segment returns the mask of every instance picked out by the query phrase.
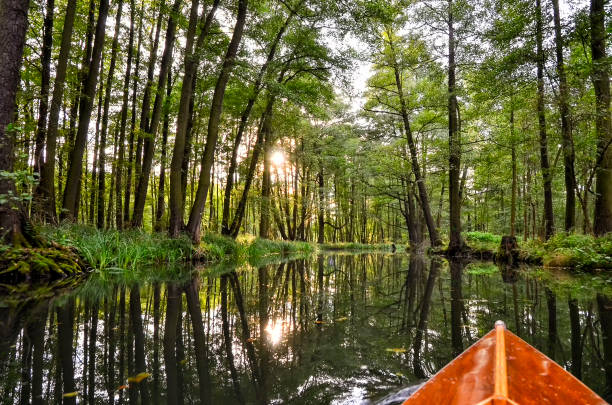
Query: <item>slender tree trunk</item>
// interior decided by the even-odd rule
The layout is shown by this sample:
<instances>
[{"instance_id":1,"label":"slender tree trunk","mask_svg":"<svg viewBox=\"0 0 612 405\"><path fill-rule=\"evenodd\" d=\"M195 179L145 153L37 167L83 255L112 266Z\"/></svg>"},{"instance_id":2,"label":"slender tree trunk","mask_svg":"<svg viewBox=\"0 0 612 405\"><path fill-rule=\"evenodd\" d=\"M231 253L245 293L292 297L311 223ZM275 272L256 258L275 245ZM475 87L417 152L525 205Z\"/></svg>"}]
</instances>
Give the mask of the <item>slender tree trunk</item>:
<instances>
[{"instance_id":1,"label":"slender tree trunk","mask_svg":"<svg viewBox=\"0 0 612 405\"><path fill-rule=\"evenodd\" d=\"M40 181L35 194L39 200L39 203L34 205L40 207L45 222L56 222L55 189L55 165L57 138L59 115L62 104L68 61L70 52L76 6L76 0L68 0L66 10L57 65L52 98L49 115L49 120L46 135L46 147L45 160L41 170Z\"/></svg>"},{"instance_id":2,"label":"slender tree trunk","mask_svg":"<svg viewBox=\"0 0 612 405\"><path fill-rule=\"evenodd\" d=\"M270 144L272 135L270 125L265 122L262 125L264 163L263 167L261 191L260 220L259 237L266 239L270 238L270 230L271 198L271 167L269 156ZM269 111L270 115L265 117L265 120L271 121L272 111ZM238 229L236 229L236 234L238 233Z\"/></svg>"},{"instance_id":3,"label":"slender tree trunk","mask_svg":"<svg viewBox=\"0 0 612 405\"><path fill-rule=\"evenodd\" d=\"M184 68L184 73L178 110L177 125L170 172L170 192L169 201L170 209L169 232L172 237L177 237L183 226L183 220L185 193L185 185L182 180L187 177L183 170L187 161L191 142L187 142L187 135L189 131L189 122L193 114L193 99L198 65L204 41L210 30L215 12L220 0L215 0L207 14L195 45L195 51L193 51L195 32L195 16L192 12L187 35Z\"/></svg>"},{"instance_id":4,"label":"slender tree trunk","mask_svg":"<svg viewBox=\"0 0 612 405\"><path fill-rule=\"evenodd\" d=\"M139 180L136 189L132 218L132 227L141 227L143 219L144 209L155 144L155 138L160 120L168 71L172 61L172 56L175 39L177 21L181 0L176 0L171 11L166 32L165 46L161 62L152 116L150 124L143 122L141 117L140 129L148 135L144 140L144 152Z\"/></svg>"},{"instance_id":5,"label":"slender tree trunk","mask_svg":"<svg viewBox=\"0 0 612 405\"><path fill-rule=\"evenodd\" d=\"M563 46L563 40L561 32L561 27L559 5L559 0L552 0L554 15L555 37L557 68L557 74L559 82L559 109L561 120L561 130L564 161L564 176L566 192L565 219L565 231L570 231L575 228L575 212L576 198L574 164L575 156L573 140L570 123L570 117L568 101L568 85L564 67Z\"/></svg>"},{"instance_id":6,"label":"slender tree trunk","mask_svg":"<svg viewBox=\"0 0 612 405\"><path fill-rule=\"evenodd\" d=\"M70 164L64 193L62 218L76 220L78 195L79 195L80 183L83 167L83 154L85 149L89 124L93 103L93 97L95 95L102 52L104 46L105 36L106 19L108 11L108 0L101 0L100 3L94 43L91 62L89 64L90 69L87 75L80 98L79 107L80 112L79 117L79 123L74 146L70 154Z\"/></svg>"},{"instance_id":7,"label":"slender tree trunk","mask_svg":"<svg viewBox=\"0 0 612 405\"><path fill-rule=\"evenodd\" d=\"M318 217L318 230L317 243L323 244L325 240L325 194L324 185L325 187L323 169L321 166L317 175L318 194L319 198ZM322 162L319 163L322 165Z\"/></svg>"},{"instance_id":8,"label":"slender tree trunk","mask_svg":"<svg viewBox=\"0 0 612 405\"><path fill-rule=\"evenodd\" d=\"M45 141L47 122L48 101L51 66L50 68L53 39L54 0L47 0L46 11L43 26L43 39L41 57L41 88L39 109L39 113L36 131L35 140L34 166L33 171L40 174L42 166L44 162L43 157L43 149L45 145Z\"/></svg>"},{"instance_id":9,"label":"slender tree trunk","mask_svg":"<svg viewBox=\"0 0 612 405\"><path fill-rule=\"evenodd\" d=\"M606 53L606 38L607 34L605 20L605 0L591 0L590 12L591 30L592 78L596 100L596 129L598 141L597 152L595 209L593 222L595 235L603 235L612 231L612 133L610 121L610 90L608 61Z\"/></svg>"},{"instance_id":10,"label":"slender tree trunk","mask_svg":"<svg viewBox=\"0 0 612 405\"><path fill-rule=\"evenodd\" d=\"M98 209L97 216L97 228L104 228L104 213L105 191L105 185L106 179L105 175L106 153L106 140L107 136L110 101L118 48L118 40L121 24L121 19L123 7L123 0L119 0L118 5L115 23L115 30L113 40L111 47L111 56L105 92L103 107L102 128L100 136L100 145L98 163L98 188L97 205Z\"/></svg>"},{"instance_id":11,"label":"slender tree trunk","mask_svg":"<svg viewBox=\"0 0 612 405\"><path fill-rule=\"evenodd\" d=\"M165 183L166 161L167 160L166 155L167 142L169 127L169 107L166 102L164 109L164 115L162 129L161 167L160 171L158 195L155 219L155 227L156 231L161 231L162 227L162 220L165 209ZM166 100L168 101L171 95L172 85L171 72L169 69L168 74Z\"/></svg>"},{"instance_id":12,"label":"slender tree trunk","mask_svg":"<svg viewBox=\"0 0 612 405\"><path fill-rule=\"evenodd\" d=\"M552 171L549 164L545 114L544 95L544 68L545 58L543 50L543 45L541 0L536 0L536 29L537 63L537 98L538 122L540 141L540 153L541 169L543 178L544 198L544 218L545 238L548 239L554 234L554 217L552 197Z\"/></svg>"},{"instance_id":13,"label":"slender tree trunk","mask_svg":"<svg viewBox=\"0 0 612 405\"><path fill-rule=\"evenodd\" d=\"M461 166L460 161L461 154L460 133L458 129L456 86L455 44L454 27L453 0L448 0L448 47L449 51L448 60L448 106L449 128L449 216L450 229L448 252L452 255L461 251L463 246L463 241L461 235L461 219L460 215L461 203L460 188L459 179Z\"/></svg>"},{"instance_id":14,"label":"slender tree trunk","mask_svg":"<svg viewBox=\"0 0 612 405\"><path fill-rule=\"evenodd\" d=\"M127 55L126 69L124 78L124 82L120 120L119 140L118 151L118 156L115 169L115 199L116 209L115 216L117 229L123 229L123 219L122 190L123 192L122 177L125 154L125 135L126 131L128 110L130 81L133 53L134 32L135 10L135 0L130 0L130 26Z\"/></svg>"},{"instance_id":15,"label":"slender tree trunk","mask_svg":"<svg viewBox=\"0 0 612 405\"><path fill-rule=\"evenodd\" d=\"M237 166L237 156L239 147L253 107L262 88L263 79L267 71L270 64L274 59L278 45L292 19L296 12L296 8L294 7L278 32L270 46L266 60L259 71L253 86L253 92L247 103L247 104L241 115L240 122L233 146L224 194L222 220L222 234L227 235L230 233L229 223L230 211L230 203L231 193L233 188L234 176Z\"/></svg>"},{"instance_id":16,"label":"slender tree trunk","mask_svg":"<svg viewBox=\"0 0 612 405\"><path fill-rule=\"evenodd\" d=\"M517 188L517 164L516 147L514 139L514 110L512 106L510 117L511 145L512 169L512 184L511 205L510 228L510 235L515 237L516 219Z\"/></svg>"},{"instance_id":17,"label":"slender tree trunk","mask_svg":"<svg viewBox=\"0 0 612 405\"><path fill-rule=\"evenodd\" d=\"M129 152L127 166L123 220L124 226L129 222L130 216L130 205L133 173L135 164L134 146L134 139L136 135L136 112L138 103L137 100L141 51L143 18L143 9L144 5L141 4L139 20L138 37L136 52L136 58L133 83L132 98L131 120L130 127ZM150 56L149 65L154 64L155 55L157 54L157 50L159 39L159 32L161 29L161 13L158 17L155 40L154 39L153 49ZM145 93L143 99L143 107L149 103L148 98L151 91L147 92L145 87ZM140 155L140 137L138 134L138 140L139 146L135 154ZM160 6L160 14L165 4L163 0ZM149 68L150 73L153 68Z\"/></svg>"},{"instance_id":18,"label":"slender tree trunk","mask_svg":"<svg viewBox=\"0 0 612 405\"><path fill-rule=\"evenodd\" d=\"M15 117L15 106L16 94L19 83L23 51L28 22L27 17L28 13L29 1L25 0L0 0L0 52L2 59L0 65L0 171L13 172L15 155L14 145L15 131L11 124ZM25 214L21 207L20 201L8 201L0 204L0 239L8 243L18 243L23 234L23 227L25 223ZM16 195L15 184L11 178L4 176L0 176L0 195Z\"/></svg>"},{"instance_id":19,"label":"slender tree trunk","mask_svg":"<svg viewBox=\"0 0 612 405\"><path fill-rule=\"evenodd\" d=\"M210 114L207 131L206 145L202 158L200 175L195 199L187 227L189 233L194 241L200 241L202 215L210 182L210 173L214 158L214 154L218 137L219 127L223 106L223 101L226 87L235 63L235 59L245 26L248 0L239 0L237 17L231 41L228 47L221 70L215 88L211 105Z\"/></svg>"},{"instance_id":20,"label":"slender tree trunk","mask_svg":"<svg viewBox=\"0 0 612 405\"><path fill-rule=\"evenodd\" d=\"M429 200L424 178L423 178L417 154L416 146L412 134L408 114L407 105L403 91L403 85L401 79L400 68L397 61L397 57L395 53L395 46L392 32L388 29L389 45L393 54L393 65L395 81L400 102L400 111L409 147L412 164L412 169L418 186L420 203L427 226L432 247L440 246L442 242L434 222L430 207Z\"/></svg>"}]
</instances>

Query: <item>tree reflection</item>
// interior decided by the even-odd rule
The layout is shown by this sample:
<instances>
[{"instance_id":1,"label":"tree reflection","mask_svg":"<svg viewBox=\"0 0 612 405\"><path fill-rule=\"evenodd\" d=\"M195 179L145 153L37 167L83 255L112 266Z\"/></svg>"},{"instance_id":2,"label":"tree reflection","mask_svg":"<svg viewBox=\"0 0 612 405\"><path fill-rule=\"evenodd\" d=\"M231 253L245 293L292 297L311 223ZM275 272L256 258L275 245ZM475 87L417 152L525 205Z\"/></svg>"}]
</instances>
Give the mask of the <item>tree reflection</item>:
<instances>
[{"instance_id":1,"label":"tree reflection","mask_svg":"<svg viewBox=\"0 0 612 405\"><path fill-rule=\"evenodd\" d=\"M428 278L423 298L421 304L421 309L417 328L413 346L414 356L413 363L414 373L417 378L426 378L427 376L423 369L421 354L423 335L427 330L427 326L431 301L435 285L436 279L438 275L440 264L438 260L436 258L432 259ZM419 256L414 256L410 261L410 266L424 266L424 259Z\"/></svg>"},{"instance_id":2,"label":"tree reflection","mask_svg":"<svg viewBox=\"0 0 612 405\"><path fill-rule=\"evenodd\" d=\"M221 275L203 272L172 282L135 283L96 281L96 294L91 294L93 287L49 299L0 308L0 404L31 403L143 403L165 404L198 403L327 403L338 400L351 402L373 397L431 376L464 349L465 345L490 330L495 319L509 319L508 328L544 351L586 383L609 398L612 385L610 297L584 294L568 297L540 279L523 272L478 274L460 262L451 262L414 255L335 254L227 271ZM571 355L563 352L562 347L571 347Z\"/></svg>"}]
</instances>

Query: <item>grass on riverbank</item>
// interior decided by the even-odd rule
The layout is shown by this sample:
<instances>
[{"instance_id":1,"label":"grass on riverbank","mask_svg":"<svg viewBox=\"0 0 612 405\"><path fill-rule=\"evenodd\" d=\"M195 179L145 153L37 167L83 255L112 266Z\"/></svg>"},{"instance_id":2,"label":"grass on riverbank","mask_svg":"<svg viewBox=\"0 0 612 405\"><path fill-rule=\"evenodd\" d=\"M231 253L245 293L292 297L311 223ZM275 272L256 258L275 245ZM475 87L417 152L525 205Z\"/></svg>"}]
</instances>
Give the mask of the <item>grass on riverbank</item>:
<instances>
[{"instance_id":1,"label":"grass on riverbank","mask_svg":"<svg viewBox=\"0 0 612 405\"><path fill-rule=\"evenodd\" d=\"M93 227L84 225L65 224L57 227L45 226L38 228L39 233L45 238L61 245L75 248L84 259L96 270L114 272L164 266L174 267L193 260L205 263L231 262L236 265L247 263L254 265L273 257L293 255L308 255L316 251L316 245L306 242L264 240L250 236L241 236L236 240L216 234L205 234L199 246L193 246L188 237L173 239L162 233L149 233L138 230L100 230Z\"/></svg>"},{"instance_id":2,"label":"grass on riverbank","mask_svg":"<svg viewBox=\"0 0 612 405\"><path fill-rule=\"evenodd\" d=\"M522 261L530 263L539 263L546 267L569 267L581 270L604 269L612 269L612 235L596 238L590 235L560 233L555 235L547 241L535 239L523 241L518 236L519 252L519 257ZM484 232L465 232L464 236L466 243L477 252L487 252L494 254L499 248L502 236Z\"/></svg>"}]
</instances>

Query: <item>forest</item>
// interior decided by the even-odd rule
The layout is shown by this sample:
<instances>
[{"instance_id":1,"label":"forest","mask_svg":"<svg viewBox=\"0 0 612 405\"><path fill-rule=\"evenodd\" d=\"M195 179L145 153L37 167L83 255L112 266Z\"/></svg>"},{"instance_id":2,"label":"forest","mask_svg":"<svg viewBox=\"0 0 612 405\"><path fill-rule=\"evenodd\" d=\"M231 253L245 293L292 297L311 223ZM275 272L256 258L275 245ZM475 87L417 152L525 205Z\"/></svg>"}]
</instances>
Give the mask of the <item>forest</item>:
<instances>
[{"instance_id":1,"label":"forest","mask_svg":"<svg viewBox=\"0 0 612 405\"><path fill-rule=\"evenodd\" d=\"M511 332L594 397L612 401L612 143L609 40L612 24L610 2L597 0L0 0L0 404L87 403L364 404L420 386L494 327L497 338ZM549 384L539 394L571 389L572 384Z\"/></svg>"},{"instance_id":2,"label":"forest","mask_svg":"<svg viewBox=\"0 0 612 405\"><path fill-rule=\"evenodd\" d=\"M485 232L546 241L557 233L604 236L612 230L612 144L607 36L609 20L605 2L513 1L320 1L316 0L226 1L137 0L48 1L3 0L0 17L2 57L0 107L0 229L6 244L37 246L35 225L82 222L103 229L141 228L149 232L164 232L174 238L186 234L196 245L206 232L235 238L241 234L294 241L424 244L453 255L466 251L466 232Z\"/></svg>"}]
</instances>

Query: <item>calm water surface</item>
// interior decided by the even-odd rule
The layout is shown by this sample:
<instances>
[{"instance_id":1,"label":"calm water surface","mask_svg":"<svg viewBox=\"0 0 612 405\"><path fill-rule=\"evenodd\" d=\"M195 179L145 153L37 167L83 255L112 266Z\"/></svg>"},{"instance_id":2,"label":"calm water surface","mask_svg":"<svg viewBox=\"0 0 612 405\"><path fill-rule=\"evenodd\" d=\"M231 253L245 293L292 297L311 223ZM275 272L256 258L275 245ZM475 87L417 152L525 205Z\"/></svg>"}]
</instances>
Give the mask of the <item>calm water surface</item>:
<instances>
[{"instance_id":1,"label":"calm water surface","mask_svg":"<svg viewBox=\"0 0 612 405\"><path fill-rule=\"evenodd\" d=\"M528 269L502 276L500 270L489 264L450 264L442 260L402 254L333 254L253 268L201 270L185 280L169 282L143 282L103 279L96 274L74 290L50 298L2 305L0 312L0 403L69 403L238 404L242 403L359 404L373 402L402 388L424 381L492 328L497 318L505 321L509 329L558 362L602 396L610 393L612 374L604 366L612 352L604 343L612 341L612 301L594 289L559 288L559 283L541 280L541 273Z\"/></svg>"}]
</instances>

